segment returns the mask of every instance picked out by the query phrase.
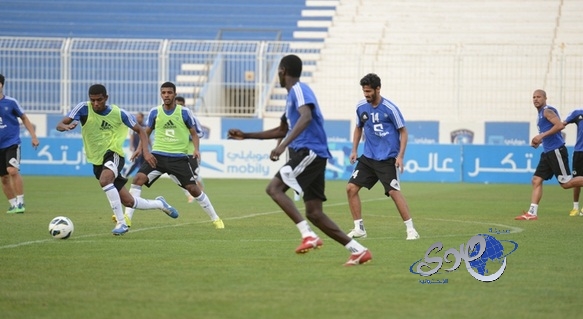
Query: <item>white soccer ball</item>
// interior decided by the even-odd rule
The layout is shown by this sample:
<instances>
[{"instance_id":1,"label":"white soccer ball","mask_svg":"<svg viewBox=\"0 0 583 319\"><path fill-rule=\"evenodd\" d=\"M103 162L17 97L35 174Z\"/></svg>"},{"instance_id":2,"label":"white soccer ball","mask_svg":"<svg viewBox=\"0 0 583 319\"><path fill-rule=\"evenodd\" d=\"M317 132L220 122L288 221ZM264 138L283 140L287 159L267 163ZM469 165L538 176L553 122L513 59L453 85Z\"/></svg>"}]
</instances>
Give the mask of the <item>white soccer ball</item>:
<instances>
[{"instance_id":1,"label":"white soccer ball","mask_svg":"<svg viewBox=\"0 0 583 319\"><path fill-rule=\"evenodd\" d=\"M54 238L59 239L65 239L69 238L72 234L74 230L74 226L72 221L68 218L63 216L58 216L51 220L48 227L50 235Z\"/></svg>"}]
</instances>

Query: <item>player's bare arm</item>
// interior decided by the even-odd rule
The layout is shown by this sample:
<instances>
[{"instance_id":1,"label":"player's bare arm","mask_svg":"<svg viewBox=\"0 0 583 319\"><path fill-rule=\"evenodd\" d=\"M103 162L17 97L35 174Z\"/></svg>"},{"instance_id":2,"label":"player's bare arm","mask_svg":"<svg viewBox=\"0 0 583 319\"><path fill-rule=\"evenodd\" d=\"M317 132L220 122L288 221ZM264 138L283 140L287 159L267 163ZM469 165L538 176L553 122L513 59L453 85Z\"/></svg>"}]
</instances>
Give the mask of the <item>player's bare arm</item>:
<instances>
[{"instance_id":1,"label":"player's bare arm","mask_svg":"<svg viewBox=\"0 0 583 319\"><path fill-rule=\"evenodd\" d=\"M36 135L36 133L34 127L25 113L21 117L22 122L25 127L29 133L31 137L32 146L36 149L39 145L39 141Z\"/></svg>"},{"instance_id":2,"label":"player's bare arm","mask_svg":"<svg viewBox=\"0 0 583 319\"><path fill-rule=\"evenodd\" d=\"M57 131L63 132L64 131L69 131L75 129L78 123L79 122L75 121L67 116L65 116L57 125L56 127Z\"/></svg>"},{"instance_id":3,"label":"player's bare arm","mask_svg":"<svg viewBox=\"0 0 583 319\"><path fill-rule=\"evenodd\" d=\"M408 140L408 132L406 128L407 127L402 127L399 129L400 137L400 149L399 153L396 158L396 161L395 165L399 168L401 173L403 173L404 169L404 165L403 163L404 159L404 155L405 153Z\"/></svg>"},{"instance_id":4,"label":"player's bare arm","mask_svg":"<svg viewBox=\"0 0 583 319\"><path fill-rule=\"evenodd\" d=\"M239 129L229 129L228 134L228 139L242 140L245 139L274 139L281 138L285 137L288 130L288 126L286 122L281 121L279 126L265 131L257 132L244 132Z\"/></svg>"},{"instance_id":5,"label":"player's bare arm","mask_svg":"<svg viewBox=\"0 0 583 319\"><path fill-rule=\"evenodd\" d=\"M553 127L547 131L539 134L534 137L531 141L531 146L537 148L541 144L544 137L554 134L561 131L564 127L564 125L561 121L558 115L553 111L549 109L545 109L543 112L543 116L550 122L553 124Z\"/></svg>"},{"instance_id":6,"label":"player's bare arm","mask_svg":"<svg viewBox=\"0 0 583 319\"><path fill-rule=\"evenodd\" d=\"M144 159L151 167L156 167L157 161L155 157L150 153L149 148L149 134L153 131L149 128L144 130L138 123L131 128L135 132L139 134L140 142L137 149L132 156L132 160L135 156L136 158L140 151Z\"/></svg>"},{"instance_id":7,"label":"player's bare arm","mask_svg":"<svg viewBox=\"0 0 583 319\"><path fill-rule=\"evenodd\" d=\"M189 130L191 135L191 137L194 147L194 153L192 154L195 159L196 157L199 161L200 163L200 149L199 147L200 143L200 139L193 125Z\"/></svg>"},{"instance_id":8,"label":"player's bare arm","mask_svg":"<svg viewBox=\"0 0 583 319\"><path fill-rule=\"evenodd\" d=\"M308 127L312 120L312 105L302 105L298 109L300 116L293 129L287 134L286 138L281 141L271 152L270 157L273 161L279 160L279 156L284 153L289 144L298 136Z\"/></svg>"},{"instance_id":9,"label":"player's bare arm","mask_svg":"<svg viewBox=\"0 0 583 319\"><path fill-rule=\"evenodd\" d=\"M132 127L131 130L136 133L136 134L131 134L130 139L130 151L132 151L132 156L131 154L130 160L134 161L134 160L142 154L142 149L141 140L139 137L139 132L134 129L134 127ZM136 137L136 135L137 133L138 143L138 144L136 148L133 148L133 139L137 138Z\"/></svg>"},{"instance_id":10,"label":"player's bare arm","mask_svg":"<svg viewBox=\"0 0 583 319\"><path fill-rule=\"evenodd\" d=\"M353 132L353 140L352 150L349 159L351 164L355 163L358 156L357 149L362 137L363 128L356 126Z\"/></svg>"}]
</instances>

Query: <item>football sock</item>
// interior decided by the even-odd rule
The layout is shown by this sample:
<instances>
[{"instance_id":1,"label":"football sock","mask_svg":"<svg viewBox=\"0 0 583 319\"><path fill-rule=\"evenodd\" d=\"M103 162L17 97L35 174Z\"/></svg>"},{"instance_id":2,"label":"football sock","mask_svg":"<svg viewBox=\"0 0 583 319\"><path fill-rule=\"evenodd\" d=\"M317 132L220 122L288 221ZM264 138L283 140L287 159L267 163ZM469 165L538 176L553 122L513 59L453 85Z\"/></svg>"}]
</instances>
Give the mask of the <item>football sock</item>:
<instances>
[{"instance_id":1,"label":"football sock","mask_svg":"<svg viewBox=\"0 0 583 319\"><path fill-rule=\"evenodd\" d=\"M137 198L141 198L141 195L142 187L134 184L132 184L130 188L129 192L134 198L135 200L134 207L135 208L127 207L125 209L125 213L128 217L128 218L132 219L134 211L134 208L144 209L146 208L140 208L143 206L138 206L138 202Z\"/></svg>"},{"instance_id":2,"label":"football sock","mask_svg":"<svg viewBox=\"0 0 583 319\"><path fill-rule=\"evenodd\" d=\"M319 237L312 230L307 221L304 220L300 222L296 224L296 225L302 236L302 238L311 237L315 237L313 238Z\"/></svg>"},{"instance_id":3,"label":"football sock","mask_svg":"<svg viewBox=\"0 0 583 319\"><path fill-rule=\"evenodd\" d=\"M354 220L354 229L359 229L364 231L363 219L356 219L358 220Z\"/></svg>"},{"instance_id":4,"label":"football sock","mask_svg":"<svg viewBox=\"0 0 583 319\"><path fill-rule=\"evenodd\" d=\"M344 246L353 254L359 254L365 251L367 249L355 240L353 238L349 243Z\"/></svg>"},{"instance_id":5,"label":"football sock","mask_svg":"<svg viewBox=\"0 0 583 319\"><path fill-rule=\"evenodd\" d=\"M405 225L407 230L412 230L414 229L413 224L413 222L411 218L409 220L405 221L404 222Z\"/></svg>"},{"instance_id":6,"label":"football sock","mask_svg":"<svg viewBox=\"0 0 583 319\"><path fill-rule=\"evenodd\" d=\"M104 191L107 197L111 207L118 222L119 223L125 224L124 213L122 207L120 196L118 191L115 187L113 183L110 183L102 188Z\"/></svg>"},{"instance_id":7,"label":"football sock","mask_svg":"<svg viewBox=\"0 0 583 319\"><path fill-rule=\"evenodd\" d=\"M20 195L17 195L16 200L17 204L15 205L22 204L24 205L24 194Z\"/></svg>"},{"instance_id":8,"label":"football sock","mask_svg":"<svg viewBox=\"0 0 583 319\"><path fill-rule=\"evenodd\" d=\"M533 215L537 215L538 205L538 204L531 203L528 213L532 214Z\"/></svg>"},{"instance_id":9,"label":"football sock","mask_svg":"<svg viewBox=\"0 0 583 319\"><path fill-rule=\"evenodd\" d=\"M10 204L11 208L13 206L17 206L17 199L15 198L10 199L8 200Z\"/></svg>"},{"instance_id":10,"label":"football sock","mask_svg":"<svg viewBox=\"0 0 583 319\"><path fill-rule=\"evenodd\" d=\"M146 210L155 209L162 209L164 206L160 200L152 200L134 196L134 200L135 202L134 206L132 210L132 215L134 209ZM126 215L127 213L127 208L126 210Z\"/></svg>"},{"instance_id":11,"label":"football sock","mask_svg":"<svg viewBox=\"0 0 583 319\"><path fill-rule=\"evenodd\" d=\"M204 211L205 211L212 221L219 219L219 217L215 211L215 210L208 197L203 191L201 195L195 198L198 203Z\"/></svg>"},{"instance_id":12,"label":"football sock","mask_svg":"<svg viewBox=\"0 0 583 319\"><path fill-rule=\"evenodd\" d=\"M578 210L579 208L579 203L578 202L574 202L573 204L573 208L574 210Z\"/></svg>"}]
</instances>

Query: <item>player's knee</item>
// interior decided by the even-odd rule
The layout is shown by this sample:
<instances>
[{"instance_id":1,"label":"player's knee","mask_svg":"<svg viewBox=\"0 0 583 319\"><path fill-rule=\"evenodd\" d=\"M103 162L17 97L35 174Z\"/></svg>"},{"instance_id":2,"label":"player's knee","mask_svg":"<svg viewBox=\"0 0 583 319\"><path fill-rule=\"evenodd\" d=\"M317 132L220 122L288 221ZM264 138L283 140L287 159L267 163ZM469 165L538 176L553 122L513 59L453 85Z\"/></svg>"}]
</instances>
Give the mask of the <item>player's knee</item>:
<instances>
[{"instance_id":1,"label":"player's knee","mask_svg":"<svg viewBox=\"0 0 583 319\"><path fill-rule=\"evenodd\" d=\"M361 188L357 185L352 183L347 183L346 187L346 191L347 195L352 196L357 195L360 189Z\"/></svg>"},{"instance_id":2,"label":"player's knee","mask_svg":"<svg viewBox=\"0 0 583 319\"><path fill-rule=\"evenodd\" d=\"M131 194L127 193L124 193L120 192L120 198L123 206L127 207L131 207L130 208L134 206L134 202L135 202L134 198Z\"/></svg>"},{"instance_id":3,"label":"player's knee","mask_svg":"<svg viewBox=\"0 0 583 319\"><path fill-rule=\"evenodd\" d=\"M267 186L265 190L266 194L270 196L270 197L274 197L276 193L275 189L271 184Z\"/></svg>"},{"instance_id":4,"label":"player's knee","mask_svg":"<svg viewBox=\"0 0 583 319\"><path fill-rule=\"evenodd\" d=\"M569 182L565 183L559 183L560 186L564 189L568 189L572 188L571 183Z\"/></svg>"},{"instance_id":5,"label":"player's knee","mask_svg":"<svg viewBox=\"0 0 583 319\"><path fill-rule=\"evenodd\" d=\"M543 180L541 177L537 176L533 176L531 180L531 184L534 186L536 186L542 184Z\"/></svg>"},{"instance_id":6,"label":"player's knee","mask_svg":"<svg viewBox=\"0 0 583 319\"><path fill-rule=\"evenodd\" d=\"M307 213L306 212L306 217L311 223L316 225L317 224L318 224L319 217L318 219L315 215Z\"/></svg>"},{"instance_id":7,"label":"player's knee","mask_svg":"<svg viewBox=\"0 0 583 319\"><path fill-rule=\"evenodd\" d=\"M134 177L132 184L138 185L141 186L145 184L147 182L148 178L144 173L138 172Z\"/></svg>"},{"instance_id":8,"label":"player's knee","mask_svg":"<svg viewBox=\"0 0 583 319\"><path fill-rule=\"evenodd\" d=\"M7 167L7 171L9 176L11 177L15 177L19 175L19 169L15 167L9 166L11 167Z\"/></svg>"},{"instance_id":9,"label":"player's knee","mask_svg":"<svg viewBox=\"0 0 583 319\"><path fill-rule=\"evenodd\" d=\"M312 210L308 209L307 211L306 209L306 218L311 222L316 225L318 225L320 221L323 216L323 212L320 210Z\"/></svg>"},{"instance_id":10,"label":"player's knee","mask_svg":"<svg viewBox=\"0 0 583 319\"><path fill-rule=\"evenodd\" d=\"M187 185L185 188L191 195L195 197L199 197L202 193L202 189L199 188L198 185L194 184L189 184L191 185Z\"/></svg>"},{"instance_id":11,"label":"player's knee","mask_svg":"<svg viewBox=\"0 0 583 319\"><path fill-rule=\"evenodd\" d=\"M275 198L279 195L283 193L283 190L281 189L276 185L274 185L270 183L266 188L266 192L271 198Z\"/></svg>"}]
</instances>

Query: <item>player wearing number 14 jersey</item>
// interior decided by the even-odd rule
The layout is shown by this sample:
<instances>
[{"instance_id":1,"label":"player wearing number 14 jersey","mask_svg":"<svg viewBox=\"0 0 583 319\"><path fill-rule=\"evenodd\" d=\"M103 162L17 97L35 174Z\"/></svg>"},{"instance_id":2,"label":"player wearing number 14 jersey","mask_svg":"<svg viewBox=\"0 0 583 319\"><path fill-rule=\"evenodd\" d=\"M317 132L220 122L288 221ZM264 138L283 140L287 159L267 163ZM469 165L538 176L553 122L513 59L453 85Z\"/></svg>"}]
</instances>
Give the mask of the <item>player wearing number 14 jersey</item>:
<instances>
[{"instance_id":1,"label":"player wearing number 14 jersey","mask_svg":"<svg viewBox=\"0 0 583 319\"><path fill-rule=\"evenodd\" d=\"M349 160L353 165L357 159L357 151L364 130L364 153L360 157L346 188L349 205L354 222L354 228L347 235L353 238L363 238L367 236L363 223L359 193L362 186L371 189L379 180L383 186L385 195L392 198L406 226L407 240L419 239L419 235L413 225L406 200L400 191L399 172L403 173L404 167L403 160L407 143L408 136L403 116L397 106L387 99L380 95L381 79L375 74L371 73L363 77L360 82L365 99L359 102L357 106L357 124L353 133L353 145Z\"/></svg>"}]
</instances>

